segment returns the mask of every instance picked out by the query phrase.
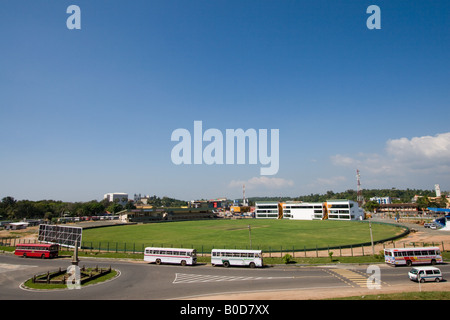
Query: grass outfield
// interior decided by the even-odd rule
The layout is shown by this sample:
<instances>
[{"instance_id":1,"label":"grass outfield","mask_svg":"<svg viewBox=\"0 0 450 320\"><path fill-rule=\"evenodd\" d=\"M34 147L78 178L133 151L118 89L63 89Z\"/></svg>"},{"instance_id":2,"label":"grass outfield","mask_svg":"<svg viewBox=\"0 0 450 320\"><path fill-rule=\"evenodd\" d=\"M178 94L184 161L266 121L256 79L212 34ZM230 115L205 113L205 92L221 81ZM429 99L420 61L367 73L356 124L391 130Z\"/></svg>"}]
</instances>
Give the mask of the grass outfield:
<instances>
[{"instance_id":1,"label":"grass outfield","mask_svg":"<svg viewBox=\"0 0 450 320\"><path fill-rule=\"evenodd\" d=\"M117 249L122 251L125 245L127 250L141 251L146 246L184 247L195 248L199 250L208 251L212 248L250 248L249 225L251 229L252 248L270 251L295 248L297 250L321 248L370 242L369 224L353 221L303 221L281 220L243 219L241 220L210 220L156 223L109 227L83 230L83 247L99 248L112 250ZM403 229L393 225L389 225L372 223L372 230L374 241L388 238L402 233Z\"/></svg>"}]
</instances>

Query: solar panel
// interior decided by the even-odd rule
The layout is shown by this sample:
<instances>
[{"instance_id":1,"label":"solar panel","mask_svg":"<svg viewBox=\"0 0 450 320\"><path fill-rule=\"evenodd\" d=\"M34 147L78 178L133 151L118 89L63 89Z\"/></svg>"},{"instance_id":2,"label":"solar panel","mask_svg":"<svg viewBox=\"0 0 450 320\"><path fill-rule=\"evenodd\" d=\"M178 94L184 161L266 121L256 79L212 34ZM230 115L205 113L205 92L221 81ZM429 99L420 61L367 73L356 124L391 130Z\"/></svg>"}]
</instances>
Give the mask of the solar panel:
<instances>
[{"instance_id":1,"label":"solar panel","mask_svg":"<svg viewBox=\"0 0 450 320\"><path fill-rule=\"evenodd\" d=\"M40 224L39 227L38 241L53 243L69 247L73 247L77 244L77 247L81 247L82 232L82 227L62 226L56 225Z\"/></svg>"}]
</instances>

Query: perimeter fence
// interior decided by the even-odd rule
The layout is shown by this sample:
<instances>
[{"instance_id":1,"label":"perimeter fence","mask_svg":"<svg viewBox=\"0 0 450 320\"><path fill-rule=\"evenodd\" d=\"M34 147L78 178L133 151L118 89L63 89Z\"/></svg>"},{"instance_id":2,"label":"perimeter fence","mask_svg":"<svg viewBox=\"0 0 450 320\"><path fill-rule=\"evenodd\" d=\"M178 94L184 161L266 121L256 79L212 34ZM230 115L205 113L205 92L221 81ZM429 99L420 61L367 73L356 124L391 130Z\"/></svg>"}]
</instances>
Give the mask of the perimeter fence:
<instances>
[{"instance_id":1,"label":"perimeter fence","mask_svg":"<svg viewBox=\"0 0 450 320\"><path fill-rule=\"evenodd\" d=\"M215 244L216 245L206 244L197 245L191 244L153 243L129 242L100 242L82 241L80 251L91 253L114 253L137 254L143 254L146 247L183 248L196 249L199 256L206 256L210 254L212 249L244 249L263 250L264 256L271 257L281 257L288 253L294 257L328 257L332 251L333 256L360 256L380 254L385 248L399 248L414 247L435 246L439 247L442 251L450 250L450 241L430 242L412 242L403 238L411 232L409 228L402 226L403 230L402 233L392 237L372 242L341 245L317 245L312 247L300 246L274 246L266 245L262 246L258 245L234 246ZM8 238L2 238L0 241L0 246L14 247L19 243L32 243L37 241L30 239ZM73 249L61 248L61 250L71 250Z\"/></svg>"},{"instance_id":2,"label":"perimeter fence","mask_svg":"<svg viewBox=\"0 0 450 320\"><path fill-rule=\"evenodd\" d=\"M409 242L402 240L396 241L391 240L387 241L373 243L365 243L336 246L317 246L313 247L299 246L251 246L233 246L235 247L217 245L213 246L209 245L175 245L168 243L138 243L132 242L128 243L114 242L82 242L80 252L86 252L91 254L102 253L143 254L145 247L184 248L196 249L199 256L206 256L210 254L212 249L221 249L225 248L230 249L246 249L263 250L264 256L271 257L281 257L289 253L293 258L298 257L328 257L332 251L333 256L361 256L379 254L386 248L399 248L414 247L435 246L439 247L442 251L450 250L450 242L446 241L436 242ZM14 247L19 243L31 243L35 241L15 238L9 238L5 239L0 239L0 246ZM69 248L61 248L61 250L73 250Z\"/></svg>"}]
</instances>

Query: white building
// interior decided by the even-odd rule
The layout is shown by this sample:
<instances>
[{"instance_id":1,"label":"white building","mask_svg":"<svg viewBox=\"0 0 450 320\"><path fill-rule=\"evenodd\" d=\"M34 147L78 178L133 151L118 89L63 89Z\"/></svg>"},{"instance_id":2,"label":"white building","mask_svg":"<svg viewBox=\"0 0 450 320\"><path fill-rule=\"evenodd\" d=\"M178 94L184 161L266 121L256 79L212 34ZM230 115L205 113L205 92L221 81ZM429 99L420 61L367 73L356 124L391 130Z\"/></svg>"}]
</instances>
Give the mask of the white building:
<instances>
[{"instance_id":1,"label":"white building","mask_svg":"<svg viewBox=\"0 0 450 320\"><path fill-rule=\"evenodd\" d=\"M277 219L279 215L279 203L277 202L259 202L255 204L255 218L266 218Z\"/></svg>"},{"instance_id":2,"label":"white building","mask_svg":"<svg viewBox=\"0 0 450 320\"><path fill-rule=\"evenodd\" d=\"M435 187L436 197L441 197L441 193L440 186L439 184L435 184Z\"/></svg>"},{"instance_id":3,"label":"white building","mask_svg":"<svg viewBox=\"0 0 450 320\"><path fill-rule=\"evenodd\" d=\"M360 208L357 202L349 200L328 200L326 203L327 209L328 219L333 220L364 220L364 213L362 208Z\"/></svg>"},{"instance_id":4,"label":"white building","mask_svg":"<svg viewBox=\"0 0 450 320\"><path fill-rule=\"evenodd\" d=\"M364 220L364 214L363 209L359 207L357 202L349 200L329 200L325 202L305 203L307 202L287 202L283 203L273 202L257 202L255 205L255 218L269 218L274 219L281 218L295 220L323 220L327 219L332 220Z\"/></svg>"},{"instance_id":5,"label":"white building","mask_svg":"<svg viewBox=\"0 0 450 320\"><path fill-rule=\"evenodd\" d=\"M391 204L392 202L392 201L391 197L373 197L369 199L371 200L369 201L375 201L380 204Z\"/></svg>"},{"instance_id":6,"label":"white building","mask_svg":"<svg viewBox=\"0 0 450 320\"><path fill-rule=\"evenodd\" d=\"M104 194L104 199L108 199L109 202L116 202L121 205L126 205L128 201L128 194L126 193L106 193L108 194Z\"/></svg>"},{"instance_id":7,"label":"white building","mask_svg":"<svg viewBox=\"0 0 450 320\"><path fill-rule=\"evenodd\" d=\"M11 222L13 223L8 223L4 225L5 229L8 230L16 230L25 229L27 228L29 224L26 222Z\"/></svg>"},{"instance_id":8,"label":"white building","mask_svg":"<svg viewBox=\"0 0 450 320\"><path fill-rule=\"evenodd\" d=\"M316 203L294 202L287 202L282 204L283 210L283 218L295 220L322 220L324 216L324 204L320 202Z\"/></svg>"}]
</instances>

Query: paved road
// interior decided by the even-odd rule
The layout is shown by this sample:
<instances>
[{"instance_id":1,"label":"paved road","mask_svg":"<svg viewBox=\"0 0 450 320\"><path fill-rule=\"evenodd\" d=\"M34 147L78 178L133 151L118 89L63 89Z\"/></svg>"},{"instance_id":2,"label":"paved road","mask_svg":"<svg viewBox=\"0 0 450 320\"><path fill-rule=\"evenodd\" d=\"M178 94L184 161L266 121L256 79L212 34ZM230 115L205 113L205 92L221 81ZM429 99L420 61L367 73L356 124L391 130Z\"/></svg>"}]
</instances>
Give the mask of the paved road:
<instances>
[{"instance_id":1,"label":"paved road","mask_svg":"<svg viewBox=\"0 0 450 320\"><path fill-rule=\"evenodd\" d=\"M0 254L0 300L14 299L53 300L95 300L99 299L114 300L160 300L173 299L177 300L216 297L223 299L238 299L255 297L268 300L273 299L309 299L311 292L343 292L359 294L363 289L367 291L367 279L373 273L367 273L367 266L348 265L344 266L278 266L253 269L247 268L227 268L202 265L184 267L172 265L157 265L137 262L91 259L82 259L79 265L94 266L109 266L120 271L120 277L105 283L89 286L82 289L41 291L25 290L19 285L34 275L61 268L67 268L70 264L70 259L58 259L48 260L20 258L10 254ZM418 290L418 285L408 280L407 275L408 268L402 267L395 268L380 264L381 284L382 289L396 288L400 286L409 286ZM441 265L444 277L450 279L450 265ZM449 282L435 284L448 289ZM286 295L279 295L282 291Z\"/></svg>"}]
</instances>

